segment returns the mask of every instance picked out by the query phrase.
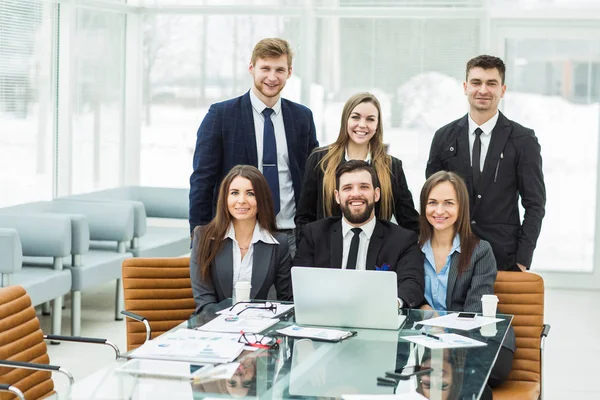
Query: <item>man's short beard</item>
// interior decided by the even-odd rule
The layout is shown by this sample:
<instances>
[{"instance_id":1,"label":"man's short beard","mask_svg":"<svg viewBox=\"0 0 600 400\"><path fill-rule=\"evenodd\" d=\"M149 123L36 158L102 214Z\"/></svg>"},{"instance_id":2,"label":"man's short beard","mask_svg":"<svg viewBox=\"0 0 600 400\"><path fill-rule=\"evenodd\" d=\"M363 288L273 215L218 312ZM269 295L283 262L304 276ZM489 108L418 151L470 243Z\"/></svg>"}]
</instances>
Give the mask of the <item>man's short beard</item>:
<instances>
[{"instance_id":1,"label":"man's short beard","mask_svg":"<svg viewBox=\"0 0 600 400\"><path fill-rule=\"evenodd\" d=\"M353 214L350 209L347 205L340 205L341 210L344 217L349 223L354 224L363 224L369 220L373 211L375 204L374 202L367 202L366 204L365 211L359 214Z\"/></svg>"}]
</instances>

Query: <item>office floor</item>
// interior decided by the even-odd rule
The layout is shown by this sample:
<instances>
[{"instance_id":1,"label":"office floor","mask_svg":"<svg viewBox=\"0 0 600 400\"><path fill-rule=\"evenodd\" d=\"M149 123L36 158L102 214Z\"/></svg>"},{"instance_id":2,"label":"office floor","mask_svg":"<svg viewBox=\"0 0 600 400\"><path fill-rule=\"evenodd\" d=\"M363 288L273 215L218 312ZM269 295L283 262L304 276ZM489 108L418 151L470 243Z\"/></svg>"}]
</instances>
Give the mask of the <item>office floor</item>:
<instances>
[{"instance_id":1,"label":"office floor","mask_svg":"<svg viewBox=\"0 0 600 400\"><path fill-rule=\"evenodd\" d=\"M600 332L600 319L589 314L592 307L578 307L572 305L595 305L600 303L600 291L547 290L546 292L546 322L552 326L549 338L546 342L545 359L544 392L546 400L579 399L589 399L600 398L600 387L595 384L598 375L596 361L600 356L600 344L598 332ZM114 284L100 286L83 294L82 336L103 337L118 345L122 351L126 351L126 338L125 321L114 321ZM67 343L48 346L51 363L62 366L71 371L77 380L82 378L114 360L114 353L110 348L102 346ZM67 335L70 331L70 319L69 302L63 316L63 333ZM50 317L39 315L44 331L50 331ZM56 379L57 386L66 386L66 379L59 375Z\"/></svg>"}]
</instances>

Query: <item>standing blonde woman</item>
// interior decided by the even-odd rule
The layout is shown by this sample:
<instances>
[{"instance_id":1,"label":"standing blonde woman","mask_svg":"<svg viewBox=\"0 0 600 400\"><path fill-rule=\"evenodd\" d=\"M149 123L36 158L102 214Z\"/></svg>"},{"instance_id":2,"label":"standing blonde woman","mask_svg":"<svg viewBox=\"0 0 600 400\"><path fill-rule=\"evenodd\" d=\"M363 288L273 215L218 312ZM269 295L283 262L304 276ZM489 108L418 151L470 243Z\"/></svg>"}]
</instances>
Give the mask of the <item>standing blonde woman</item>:
<instances>
[{"instance_id":1,"label":"standing blonde woman","mask_svg":"<svg viewBox=\"0 0 600 400\"><path fill-rule=\"evenodd\" d=\"M369 93L358 93L351 97L345 104L342 112L339 136L333 144L314 150L307 161L302 188L295 219L298 238L302 236L302 227L308 223L328 217L342 215L334 197L336 187L335 170L341 164L350 160L365 160L375 168L381 189L381 198L375 209L377 219L389 220L393 215L400 226L418 233L419 229L418 213L415 209L413 201L400 160L387 154L383 142L383 130L380 104L376 97Z\"/></svg>"}]
</instances>

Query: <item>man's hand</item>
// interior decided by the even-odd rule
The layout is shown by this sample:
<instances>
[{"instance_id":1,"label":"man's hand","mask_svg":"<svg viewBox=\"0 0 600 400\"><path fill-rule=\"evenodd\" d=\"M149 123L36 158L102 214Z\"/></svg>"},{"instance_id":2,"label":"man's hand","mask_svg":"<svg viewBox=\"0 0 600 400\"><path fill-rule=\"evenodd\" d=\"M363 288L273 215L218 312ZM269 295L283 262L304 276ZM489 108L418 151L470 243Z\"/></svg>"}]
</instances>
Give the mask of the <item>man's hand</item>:
<instances>
[{"instance_id":1,"label":"man's hand","mask_svg":"<svg viewBox=\"0 0 600 400\"><path fill-rule=\"evenodd\" d=\"M526 272L527 268L527 267L519 263L517 263L515 264L519 267L522 272Z\"/></svg>"}]
</instances>

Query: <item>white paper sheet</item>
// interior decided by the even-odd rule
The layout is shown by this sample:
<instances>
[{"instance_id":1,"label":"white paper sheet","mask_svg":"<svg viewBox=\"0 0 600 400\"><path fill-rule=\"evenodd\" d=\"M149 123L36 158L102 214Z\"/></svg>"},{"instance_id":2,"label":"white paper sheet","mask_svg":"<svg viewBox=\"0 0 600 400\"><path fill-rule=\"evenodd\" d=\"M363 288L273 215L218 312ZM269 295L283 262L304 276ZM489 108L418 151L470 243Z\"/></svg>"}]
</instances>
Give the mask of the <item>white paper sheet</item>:
<instances>
[{"instance_id":1,"label":"white paper sheet","mask_svg":"<svg viewBox=\"0 0 600 400\"><path fill-rule=\"evenodd\" d=\"M301 327L294 325L276 331L284 335L293 337L306 338L320 340L333 341L337 341L349 337L353 335L353 333L349 331L345 331L330 329Z\"/></svg>"},{"instance_id":2,"label":"white paper sheet","mask_svg":"<svg viewBox=\"0 0 600 400\"><path fill-rule=\"evenodd\" d=\"M240 316L220 315L204 325L197 328L196 329L200 331L223 332L228 333L235 333L240 334L240 332L251 333L259 333L276 324L280 320L275 318L271 319L263 318L248 318Z\"/></svg>"},{"instance_id":3,"label":"white paper sheet","mask_svg":"<svg viewBox=\"0 0 600 400\"><path fill-rule=\"evenodd\" d=\"M461 319L457 318L458 312L434 318L423 320L417 323L423 325L441 327L467 331L497 322L503 321L502 319L490 317L485 317L477 315L474 319Z\"/></svg>"},{"instance_id":4,"label":"white paper sheet","mask_svg":"<svg viewBox=\"0 0 600 400\"><path fill-rule=\"evenodd\" d=\"M412 393L397 394L395 395L391 394L377 395L361 394L343 395L341 396L342 400L427 400L427 398L420 394L416 392L410 392Z\"/></svg>"},{"instance_id":5,"label":"white paper sheet","mask_svg":"<svg viewBox=\"0 0 600 400\"><path fill-rule=\"evenodd\" d=\"M423 335L402 336L401 338L432 349L457 348L486 346L488 344L461 335L450 333L452 334L436 334L435 336L442 340L438 340L434 338Z\"/></svg>"}]
</instances>

